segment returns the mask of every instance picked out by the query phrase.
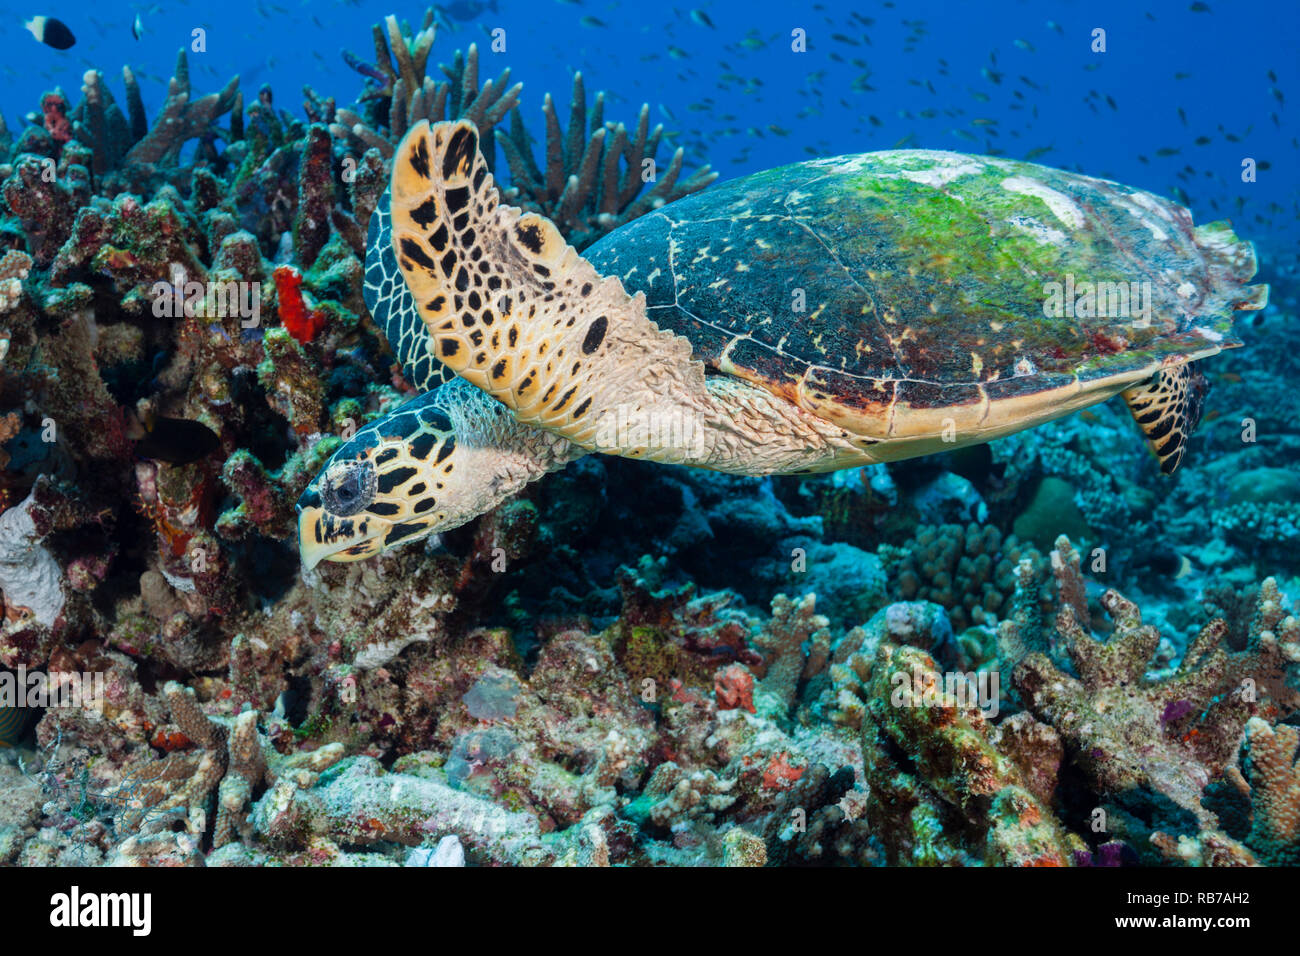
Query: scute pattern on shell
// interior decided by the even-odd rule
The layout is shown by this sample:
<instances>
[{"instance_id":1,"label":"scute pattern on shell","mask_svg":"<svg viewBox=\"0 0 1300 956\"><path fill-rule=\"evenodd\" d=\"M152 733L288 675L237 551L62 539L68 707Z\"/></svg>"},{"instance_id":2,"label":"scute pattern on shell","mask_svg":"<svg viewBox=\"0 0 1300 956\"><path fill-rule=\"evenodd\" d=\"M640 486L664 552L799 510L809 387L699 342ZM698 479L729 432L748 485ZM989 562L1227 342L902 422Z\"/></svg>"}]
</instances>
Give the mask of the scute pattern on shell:
<instances>
[{"instance_id":1,"label":"scute pattern on shell","mask_svg":"<svg viewBox=\"0 0 1300 956\"><path fill-rule=\"evenodd\" d=\"M692 340L697 359L793 399L800 389L816 403L862 408L900 402L915 408L934 408L1036 394L1071 384L1202 356L1239 344L1231 336L1232 308L1259 308L1263 287L1243 287L1255 270L1253 249L1220 223L1194 228L1188 211L1159 197L1113 183L1019 161L910 149L795 164L734 180L652 212L591 246L585 255L603 274L620 276L629 292L644 291L651 320ZM1047 283L1068 281L1142 283L1151 307L1148 315L1047 316Z\"/></svg>"}]
</instances>

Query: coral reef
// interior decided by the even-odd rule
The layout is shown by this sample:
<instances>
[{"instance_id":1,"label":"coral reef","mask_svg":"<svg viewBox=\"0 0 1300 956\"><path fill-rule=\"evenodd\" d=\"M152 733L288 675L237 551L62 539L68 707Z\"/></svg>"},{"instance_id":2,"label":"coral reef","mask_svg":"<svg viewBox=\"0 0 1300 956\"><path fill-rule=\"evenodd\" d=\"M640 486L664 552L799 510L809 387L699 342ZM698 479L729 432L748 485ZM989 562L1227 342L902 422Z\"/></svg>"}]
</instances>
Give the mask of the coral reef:
<instances>
[{"instance_id":1,"label":"coral reef","mask_svg":"<svg viewBox=\"0 0 1300 956\"><path fill-rule=\"evenodd\" d=\"M1206 420L1179 475L1160 485L1123 409L1105 405L989 446L822 476L749 478L590 456L532 486L461 529L360 563L300 567L294 501L342 441L413 394L361 295L368 226L389 178L395 145L411 124L460 117L474 122L507 201L552 219L576 248L715 179L707 165L691 173L645 105L628 125L605 120L607 98L574 74L566 122L554 97L528 98L509 68L484 81L476 45L439 55L432 9L415 29L391 16L373 27L374 62L346 53L363 86L354 103L305 89L301 115L277 107L269 85L246 101L236 79L199 96L184 52L152 117L130 67L117 101L100 71L85 72L78 101L51 89L19 136L0 135L0 680L20 671L95 676L103 685L75 706L0 702L0 864L196 866L724 865L1294 865L1300 862L1296 713L1300 703L1300 627L1295 616L1300 438L1294 406L1260 399L1300 375L1280 311L1244 331L1256 365L1223 355L1222 416ZM1245 418L1270 435L1268 443L1241 438ZM532 136L523 117L540 104L542 136Z\"/></svg>"}]
</instances>

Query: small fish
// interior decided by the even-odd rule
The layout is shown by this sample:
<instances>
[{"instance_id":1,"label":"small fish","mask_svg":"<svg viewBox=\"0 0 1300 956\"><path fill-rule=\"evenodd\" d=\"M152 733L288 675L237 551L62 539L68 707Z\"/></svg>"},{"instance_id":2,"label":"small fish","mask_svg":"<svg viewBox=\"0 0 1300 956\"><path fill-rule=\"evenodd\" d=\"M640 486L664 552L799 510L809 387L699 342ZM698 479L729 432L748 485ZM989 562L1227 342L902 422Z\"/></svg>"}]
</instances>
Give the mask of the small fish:
<instances>
[{"instance_id":1,"label":"small fish","mask_svg":"<svg viewBox=\"0 0 1300 956\"><path fill-rule=\"evenodd\" d=\"M144 32L144 29L141 14L137 12L132 25L132 35L137 41L140 40Z\"/></svg>"},{"instance_id":2,"label":"small fish","mask_svg":"<svg viewBox=\"0 0 1300 956\"><path fill-rule=\"evenodd\" d=\"M1208 13L1212 12L1208 4L1207 4L1198 0L1189 5L1189 11L1197 13Z\"/></svg>"},{"instance_id":3,"label":"small fish","mask_svg":"<svg viewBox=\"0 0 1300 956\"><path fill-rule=\"evenodd\" d=\"M711 29L716 29L708 15L701 9L696 8L690 11L690 16L692 20L698 24Z\"/></svg>"},{"instance_id":4,"label":"small fish","mask_svg":"<svg viewBox=\"0 0 1300 956\"><path fill-rule=\"evenodd\" d=\"M1174 75L1174 80L1179 81L1184 80L1190 78L1193 74L1186 72L1176 72Z\"/></svg>"},{"instance_id":5,"label":"small fish","mask_svg":"<svg viewBox=\"0 0 1300 956\"><path fill-rule=\"evenodd\" d=\"M1156 150L1156 155L1159 157L1169 157L1177 155L1180 153L1180 149L1172 147L1163 147Z\"/></svg>"},{"instance_id":6,"label":"small fish","mask_svg":"<svg viewBox=\"0 0 1300 956\"><path fill-rule=\"evenodd\" d=\"M1002 79L1003 74L999 72L989 70L986 66L981 69L982 74L988 79L995 84L1000 84Z\"/></svg>"},{"instance_id":7,"label":"small fish","mask_svg":"<svg viewBox=\"0 0 1300 956\"><path fill-rule=\"evenodd\" d=\"M1188 124L1185 112L1182 107L1178 107L1177 112L1181 122L1185 126L1189 125Z\"/></svg>"},{"instance_id":8,"label":"small fish","mask_svg":"<svg viewBox=\"0 0 1300 956\"><path fill-rule=\"evenodd\" d=\"M71 30L61 21L53 17L37 16L25 22L24 26L33 36L37 41L58 50L66 50L75 45L76 40Z\"/></svg>"},{"instance_id":9,"label":"small fish","mask_svg":"<svg viewBox=\"0 0 1300 956\"><path fill-rule=\"evenodd\" d=\"M675 59L687 59L690 55L684 50L674 45L670 45L666 48L670 56Z\"/></svg>"},{"instance_id":10,"label":"small fish","mask_svg":"<svg viewBox=\"0 0 1300 956\"><path fill-rule=\"evenodd\" d=\"M15 704L0 706L0 748L14 747L24 736L33 716L40 711ZM19 699L26 692L26 688L19 688L17 692Z\"/></svg>"},{"instance_id":11,"label":"small fish","mask_svg":"<svg viewBox=\"0 0 1300 956\"><path fill-rule=\"evenodd\" d=\"M1049 145L1050 146L1037 147L1030 150L1025 154L1025 159L1029 161L1034 160L1047 153L1053 150L1055 146Z\"/></svg>"},{"instance_id":12,"label":"small fish","mask_svg":"<svg viewBox=\"0 0 1300 956\"><path fill-rule=\"evenodd\" d=\"M1033 46L1028 40L1018 38L1013 41L1015 46L1021 49L1031 53L1035 52L1035 48Z\"/></svg>"},{"instance_id":13,"label":"small fish","mask_svg":"<svg viewBox=\"0 0 1300 956\"><path fill-rule=\"evenodd\" d=\"M149 416L143 421L128 411L127 437L136 438L135 453L141 457L155 459L178 465L188 464L200 460L220 447L220 437L201 422L187 419Z\"/></svg>"},{"instance_id":14,"label":"small fish","mask_svg":"<svg viewBox=\"0 0 1300 956\"><path fill-rule=\"evenodd\" d=\"M1059 34L1063 34L1063 29L1059 24L1049 19L1046 23L1046 27L1050 30Z\"/></svg>"},{"instance_id":15,"label":"small fish","mask_svg":"<svg viewBox=\"0 0 1300 956\"><path fill-rule=\"evenodd\" d=\"M584 15L579 21L582 26L590 28L604 28L608 25L596 17L589 15Z\"/></svg>"},{"instance_id":16,"label":"small fish","mask_svg":"<svg viewBox=\"0 0 1300 956\"><path fill-rule=\"evenodd\" d=\"M1105 100L1110 108L1114 111L1118 111L1117 105L1114 99L1110 95L1106 95Z\"/></svg>"}]
</instances>

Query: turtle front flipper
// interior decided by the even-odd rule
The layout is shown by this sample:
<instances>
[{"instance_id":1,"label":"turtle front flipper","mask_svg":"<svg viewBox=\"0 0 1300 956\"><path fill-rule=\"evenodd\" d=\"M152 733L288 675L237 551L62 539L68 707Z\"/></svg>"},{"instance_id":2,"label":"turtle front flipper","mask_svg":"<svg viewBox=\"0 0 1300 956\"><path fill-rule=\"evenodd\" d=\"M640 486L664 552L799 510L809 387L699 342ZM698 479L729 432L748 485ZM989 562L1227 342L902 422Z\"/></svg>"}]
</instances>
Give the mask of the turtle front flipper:
<instances>
[{"instance_id":1,"label":"turtle front flipper","mask_svg":"<svg viewBox=\"0 0 1300 956\"><path fill-rule=\"evenodd\" d=\"M1162 369L1141 385L1124 390L1122 394L1134 418L1142 429L1150 448L1158 460L1162 474L1170 475L1176 470L1183 456L1187 441L1200 419L1208 383L1202 374L1188 362L1180 365Z\"/></svg>"},{"instance_id":2,"label":"turtle front flipper","mask_svg":"<svg viewBox=\"0 0 1300 956\"><path fill-rule=\"evenodd\" d=\"M661 330L646 317L644 295L628 296L619 278L602 276L565 241L554 225L543 217L501 204L472 123L417 123L404 137L395 155L391 188L392 248L442 364L510 408L519 422L544 428L588 448L595 447L601 418L621 407L698 407L709 403L702 364L694 360L689 340Z\"/></svg>"},{"instance_id":3,"label":"turtle front flipper","mask_svg":"<svg viewBox=\"0 0 1300 956\"><path fill-rule=\"evenodd\" d=\"M403 369L407 381L420 391L430 391L454 377L454 373L443 365L432 353L433 342L426 334L415 302L404 280L393 251L389 192L385 190L371 216L368 231L363 290L363 297L374 321L382 330Z\"/></svg>"}]
</instances>

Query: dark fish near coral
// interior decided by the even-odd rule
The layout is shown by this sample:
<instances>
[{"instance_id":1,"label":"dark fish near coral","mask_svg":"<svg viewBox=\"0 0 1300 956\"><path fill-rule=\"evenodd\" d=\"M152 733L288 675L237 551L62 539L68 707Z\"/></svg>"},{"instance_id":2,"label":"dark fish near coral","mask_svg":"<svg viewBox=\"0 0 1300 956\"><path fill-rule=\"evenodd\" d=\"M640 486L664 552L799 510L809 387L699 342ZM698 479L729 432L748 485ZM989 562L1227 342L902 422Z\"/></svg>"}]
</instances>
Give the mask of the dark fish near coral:
<instances>
[{"instance_id":1,"label":"dark fish near coral","mask_svg":"<svg viewBox=\"0 0 1300 956\"><path fill-rule=\"evenodd\" d=\"M13 704L0 704L0 748L6 748L14 746L21 740L29 727L33 716L39 711Z\"/></svg>"},{"instance_id":2,"label":"dark fish near coral","mask_svg":"<svg viewBox=\"0 0 1300 956\"><path fill-rule=\"evenodd\" d=\"M452 19L463 21L473 21L489 10L493 13L499 12L496 0L488 0L484 2L477 0L457 0L451 4L439 5L434 6L435 15L449 26Z\"/></svg>"},{"instance_id":3,"label":"dark fish near coral","mask_svg":"<svg viewBox=\"0 0 1300 956\"><path fill-rule=\"evenodd\" d=\"M137 439L134 452L141 457L155 459L178 465L188 464L200 460L220 447L220 437L203 423L191 420L165 417L155 417L142 422L132 414L128 413L127 437Z\"/></svg>"},{"instance_id":4,"label":"dark fish near coral","mask_svg":"<svg viewBox=\"0 0 1300 956\"><path fill-rule=\"evenodd\" d=\"M66 50L75 45L76 40L71 30L61 21L53 17L37 16L25 22L24 27L40 42L57 50Z\"/></svg>"}]
</instances>

